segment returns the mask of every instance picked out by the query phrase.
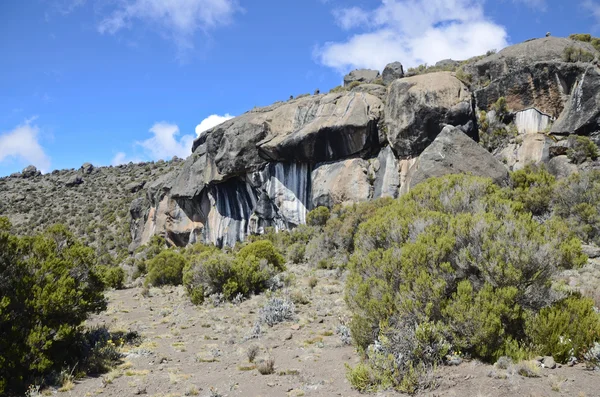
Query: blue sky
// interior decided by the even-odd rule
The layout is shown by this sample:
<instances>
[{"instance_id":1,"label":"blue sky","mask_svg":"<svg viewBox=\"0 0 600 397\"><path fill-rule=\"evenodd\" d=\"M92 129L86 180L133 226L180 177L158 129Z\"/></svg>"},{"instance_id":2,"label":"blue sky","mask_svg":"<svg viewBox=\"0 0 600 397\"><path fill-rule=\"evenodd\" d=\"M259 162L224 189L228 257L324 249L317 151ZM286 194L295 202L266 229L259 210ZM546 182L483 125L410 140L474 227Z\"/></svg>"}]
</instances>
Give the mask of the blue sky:
<instances>
[{"instance_id":1,"label":"blue sky","mask_svg":"<svg viewBox=\"0 0 600 397\"><path fill-rule=\"evenodd\" d=\"M319 89L325 91L340 84L344 72L357 67L382 68L388 62L399 60L407 67L448 58L461 59L552 32L555 37L577 32L599 33L600 0L164 0L0 0L0 176L11 174L32 163L45 172L55 169L76 168L88 161L98 166L187 155L197 131L256 107Z\"/></svg>"}]
</instances>

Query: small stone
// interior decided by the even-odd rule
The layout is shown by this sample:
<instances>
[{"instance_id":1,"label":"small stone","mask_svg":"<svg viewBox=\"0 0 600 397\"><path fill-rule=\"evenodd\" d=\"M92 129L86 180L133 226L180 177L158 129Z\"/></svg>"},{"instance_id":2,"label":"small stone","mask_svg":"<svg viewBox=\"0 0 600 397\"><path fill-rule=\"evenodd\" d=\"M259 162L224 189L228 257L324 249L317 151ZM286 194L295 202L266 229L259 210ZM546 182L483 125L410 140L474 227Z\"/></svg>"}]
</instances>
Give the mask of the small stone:
<instances>
[{"instance_id":1,"label":"small stone","mask_svg":"<svg viewBox=\"0 0 600 397\"><path fill-rule=\"evenodd\" d=\"M549 357L544 357L543 364L542 363L543 368L554 369L556 368L556 363L553 357L547 356Z\"/></svg>"},{"instance_id":2,"label":"small stone","mask_svg":"<svg viewBox=\"0 0 600 397\"><path fill-rule=\"evenodd\" d=\"M291 340L293 336L294 335L290 332L286 332L288 333L284 334L284 338L282 339L287 340Z\"/></svg>"},{"instance_id":3,"label":"small stone","mask_svg":"<svg viewBox=\"0 0 600 397\"><path fill-rule=\"evenodd\" d=\"M293 330L298 331L296 330L300 330L300 328L301 328L299 324L294 324L289 327Z\"/></svg>"}]
</instances>

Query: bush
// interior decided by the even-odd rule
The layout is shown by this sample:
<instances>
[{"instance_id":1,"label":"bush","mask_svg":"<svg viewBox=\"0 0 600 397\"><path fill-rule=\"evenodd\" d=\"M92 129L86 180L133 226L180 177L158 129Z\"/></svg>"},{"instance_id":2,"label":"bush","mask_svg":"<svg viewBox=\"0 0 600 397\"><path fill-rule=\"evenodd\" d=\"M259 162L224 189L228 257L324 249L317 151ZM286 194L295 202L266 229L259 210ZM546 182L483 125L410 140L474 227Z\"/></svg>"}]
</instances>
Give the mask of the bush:
<instances>
[{"instance_id":1,"label":"bush","mask_svg":"<svg viewBox=\"0 0 600 397\"><path fill-rule=\"evenodd\" d=\"M564 219L570 228L584 241L600 244L600 171L590 171L588 172L576 173L558 182L552 202L554 213Z\"/></svg>"},{"instance_id":2,"label":"bush","mask_svg":"<svg viewBox=\"0 0 600 397\"><path fill-rule=\"evenodd\" d=\"M462 175L451 175L428 180L398 200L378 210L358 227L346 285L346 300L353 314L351 330L355 344L362 351L372 376L382 388L389 379L395 389L414 391L428 381L427 373L452 349L492 363L501 356L520 358L528 353L530 337L526 332L526 320L554 301L556 295L551 288L551 277L559 270L582 265L585 261L579 241L561 220L549 219L544 225L536 222L522 204L511 199L509 192L496 186L488 179Z\"/></svg>"},{"instance_id":3,"label":"bush","mask_svg":"<svg viewBox=\"0 0 600 397\"><path fill-rule=\"evenodd\" d=\"M589 34L571 34L569 37L570 39L585 42L589 42L592 40L592 36Z\"/></svg>"},{"instance_id":4,"label":"bush","mask_svg":"<svg viewBox=\"0 0 600 397\"><path fill-rule=\"evenodd\" d=\"M95 255L93 249L83 246L64 226L56 225L37 236L20 238L9 234L10 224L5 218L0 223L0 299L0 385L0 393L24 393L27 383L35 381L39 383L52 372L58 373L62 368L75 366L78 357L77 342L81 337L81 324L93 313L97 313L106 308L106 302L102 293L104 285L95 271Z\"/></svg>"},{"instance_id":5,"label":"bush","mask_svg":"<svg viewBox=\"0 0 600 397\"><path fill-rule=\"evenodd\" d=\"M586 354L600 338L600 316L594 309L594 305L592 299L573 296L556 303L550 307L545 308L529 321L527 329L528 333L532 338L533 343L537 346L540 354L552 356L558 363L567 363L572 356L582 360Z\"/></svg>"},{"instance_id":6,"label":"bush","mask_svg":"<svg viewBox=\"0 0 600 397\"><path fill-rule=\"evenodd\" d=\"M271 327L276 324L284 321L293 319L295 312L295 306L293 302L287 299L277 298L272 298L267 301L260 311L259 316L260 322L266 324Z\"/></svg>"},{"instance_id":7,"label":"bush","mask_svg":"<svg viewBox=\"0 0 600 397\"><path fill-rule=\"evenodd\" d=\"M311 226L324 226L329 218L330 216L330 211L328 207L320 206L310 211L307 215L307 224Z\"/></svg>"},{"instance_id":8,"label":"bush","mask_svg":"<svg viewBox=\"0 0 600 397\"><path fill-rule=\"evenodd\" d=\"M172 250L165 250L160 253L147 263L148 270L148 274L145 281L145 285L159 286L168 285L178 285L182 283L183 270L186 265L186 258L181 254Z\"/></svg>"},{"instance_id":9,"label":"bush","mask_svg":"<svg viewBox=\"0 0 600 397\"><path fill-rule=\"evenodd\" d=\"M571 135L568 139L568 143L570 147L567 153L568 158L575 164L580 164L584 162L588 159L596 160L598 157L598 147L592 140L587 137L583 136Z\"/></svg>"},{"instance_id":10,"label":"bush","mask_svg":"<svg viewBox=\"0 0 600 397\"><path fill-rule=\"evenodd\" d=\"M268 288L269 281L277 274L285 269L283 258L269 240L258 240L246 245L234 256L229 253L224 252L215 247L209 248L197 256L192 256L189 263L183 271L183 282L194 304L201 304L206 296L222 293L226 299L230 300L240 294L244 296L261 292Z\"/></svg>"},{"instance_id":11,"label":"bush","mask_svg":"<svg viewBox=\"0 0 600 397\"><path fill-rule=\"evenodd\" d=\"M99 266L97 270L101 279L105 286L105 288L122 289L124 285L125 277L125 271L121 267L117 266Z\"/></svg>"},{"instance_id":12,"label":"bush","mask_svg":"<svg viewBox=\"0 0 600 397\"><path fill-rule=\"evenodd\" d=\"M580 48L572 47L568 47L564 49L563 57L563 61L568 62L582 62L587 63L592 62L595 58L594 54L591 53Z\"/></svg>"},{"instance_id":13,"label":"bush","mask_svg":"<svg viewBox=\"0 0 600 397\"><path fill-rule=\"evenodd\" d=\"M544 165L537 166L533 165L526 165L523 169L510 173L511 195L512 199L523 204L524 208L535 215L541 215L549 211L554 191L556 181L555 177L550 174Z\"/></svg>"}]
</instances>

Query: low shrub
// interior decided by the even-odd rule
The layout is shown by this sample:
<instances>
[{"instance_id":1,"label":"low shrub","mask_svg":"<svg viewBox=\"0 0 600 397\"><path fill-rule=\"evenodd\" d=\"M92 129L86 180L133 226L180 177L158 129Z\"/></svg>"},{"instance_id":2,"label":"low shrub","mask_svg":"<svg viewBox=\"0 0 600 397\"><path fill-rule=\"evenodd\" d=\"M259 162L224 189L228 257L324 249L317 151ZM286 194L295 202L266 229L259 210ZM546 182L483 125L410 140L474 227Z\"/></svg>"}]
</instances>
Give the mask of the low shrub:
<instances>
[{"instance_id":1,"label":"low shrub","mask_svg":"<svg viewBox=\"0 0 600 397\"><path fill-rule=\"evenodd\" d=\"M148 274L145 281L145 285L159 286L168 285L178 285L182 283L183 270L186 265L186 258L181 254L172 250L164 250L147 263L148 270Z\"/></svg>"},{"instance_id":2,"label":"low shrub","mask_svg":"<svg viewBox=\"0 0 600 397\"><path fill-rule=\"evenodd\" d=\"M96 255L92 249L83 245L62 225L56 225L47 229L44 233L30 237L18 237L10 234L10 224L6 218L0 218L0 303L0 393L23 395L29 383L44 383L52 373L60 373L62 369L74 367L78 361L82 364L78 341L83 338L81 324L93 313L97 313L107 308L103 293L104 285L96 271ZM88 369L82 366L81 371Z\"/></svg>"},{"instance_id":3,"label":"low shrub","mask_svg":"<svg viewBox=\"0 0 600 397\"><path fill-rule=\"evenodd\" d=\"M307 224L311 226L324 226L329 218L330 216L330 212L329 208L323 206L319 206L312 210L307 214Z\"/></svg>"},{"instance_id":4,"label":"low shrub","mask_svg":"<svg viewBox=\"0 0 600 397\"><path fill-rule=\"evenodd\" d=\"M293 319L295 312L295 306L293 302L287 299L279 298L270 298L261 309L259 313L259 321L266 324L271 327L278 323Z\"/></svg>"},{"instance_id":5,"label":"low shrub","mask_svg":"<svg viewBox=\"0 0 600 397\"><path fill-rule=\"evenodd\" d=\"M551 288L551 278L558 270L581 266L586 260L579 241L560 219L551 218L542 224L538 223L520 202L511 199L509 191L500 188L488 179L462 175L451 175L430 179L396 201L378 210L358 227L346 285L346 300L353 316L350 326L354 342L361 352L370 370L370 378L378 388L392 387L409 393L427 385L429 372L452 350L492 363L502 356L520 359L532 353L531 336L526 325L529 318L555 301L556 293Z\"/></svg>"},{"instance_id":6,"label":"low shrub","mask_svg":"<svg viewBox=\"0 0 600 397\"><path fill-rule=\"evenodd\" d=\"M101 279L104 284L106 288L121 289L123 288L125 280L125 271L119 266L98 266L97 270Z\"/></svg>"},{"instance_id":7,"label":"low shrub","mask_svg":"<svg viewBox=\"0 0 600 397\"><path fill-rule=\"evenodd\" d=\"M559 363L567 363L572 356L582 360L586 354L600 338L600 316L594 309L594 305L592 299L572 296L541 310L538 314L531 318L527 325L527 333L531 336L533 343L537 346L539 354L551 356Z\"/></svg>"},{"instance_id":8,"label":"low shrub","mask_svg":"<svg viewBox=\"0 0 600 397\"><path fill-rule=\"evenodd\" d=\"M569 148L567 152L567 156L572 162L576 164L580 164L584 162L589 159L593 160L597 159L599 155L597 146L592 140L585 136L571 135L568 139Z\"/></svg>"},{"instance_id":9,"label":"low shrub","mask_svg":"<svg viewBox=\"0 0 600 397\"><path fill-rule=\"evenodd\" d=\"M192 257L183 271L183 282L193 303L198 304L203 303L205 297L215 294L223 294L224 298L230 300L239 295L246 297L252 294L259 293L269 288L269 282L276 275L285 270L284 260L270 240L257 240L242 247L235 255L222 251L215 247L207 249L199 255Z\"/></svg>"},{"instance_id":10,"label":"low shrub","mask_svg":"<svg viewBox=\"0 0 600 397\"><path fill-rule=\"evenodd\" d=\"M592 36L589 34L572 34L568 36L570 39L585 42L589 42L592 40Z\"/></svg>"},{"instance_id":11,"label":"low shrub","mask_svg":"<svg viewBox=\"0 0 600 397\"><path fill-rule=\"evenodd\" d=\"M544 165L526 165L523 169L510 173L510 189L509 193L512 199L523 204L525 209L535 215L541 215L550 211L550 207L554 193L556 178L550 174Z\"/></svg>"},{"instance_id":12,"label":"low shrub","mask_svg":"<svg viewBox=\"0 0 600 397\"><path fill-rule=\"evenodd\" d=\"M568 62L582 62L587 63L591 62L595 59L595 55L587 51L577 47L568 47L564 49L563 57L563 61Z\"/></svg>"}]
</instances>

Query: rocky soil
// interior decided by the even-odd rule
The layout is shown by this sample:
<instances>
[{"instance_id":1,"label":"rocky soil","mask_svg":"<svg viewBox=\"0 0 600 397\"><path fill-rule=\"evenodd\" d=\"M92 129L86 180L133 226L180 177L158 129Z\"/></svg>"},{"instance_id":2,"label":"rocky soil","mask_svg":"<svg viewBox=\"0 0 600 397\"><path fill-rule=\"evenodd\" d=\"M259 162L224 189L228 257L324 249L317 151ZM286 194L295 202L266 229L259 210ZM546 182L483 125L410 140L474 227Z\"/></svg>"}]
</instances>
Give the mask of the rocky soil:
<instances>
[{"instance_id":1,"label":"rocky soil","mask_svg":"<svg viewBox=\"0 0 600 397\"><path fill-rule=\"evenodd\" d=\"M89 321L90 325L104 324L113 330L136 330L144 337L140 346L127 350L122 364L106 375L79 380L71 391L58 394L77 396L128 396L137 395L160 396L359 396L345 378L345 366L358 364L359 358L353 347L344 343L336 330L350 319L343 298L344 277L333 271L311 269L303 265L293 265L288 272L292 281L290 286L275 293L297 301L294 319L269 327L263 324L260 337L249 339L261 308L269 298L262 294L236 305L227 302L217 306L207 304L198 308L190 303L182 287L145 290L139 286L109 293L110 302L108 310ZM480 397L511 396L573 396L588 397L600 395L600 372L589 370L582 364L551 369L533 366L531 378L518 373L524 364L511 364L505 369L474 361L464 360L457 366L438 368L433 375L437 388L420 392L418 396L476 396ZM268 358L274 358L274 373L261 376L257 367ZM248 353L256 346L257 351L254 363L249 362ZM393 392L380 392L377 396L400 395ZM311 289L310 282L316 278L317 284Z\"/></svg>"}]
</instances>

